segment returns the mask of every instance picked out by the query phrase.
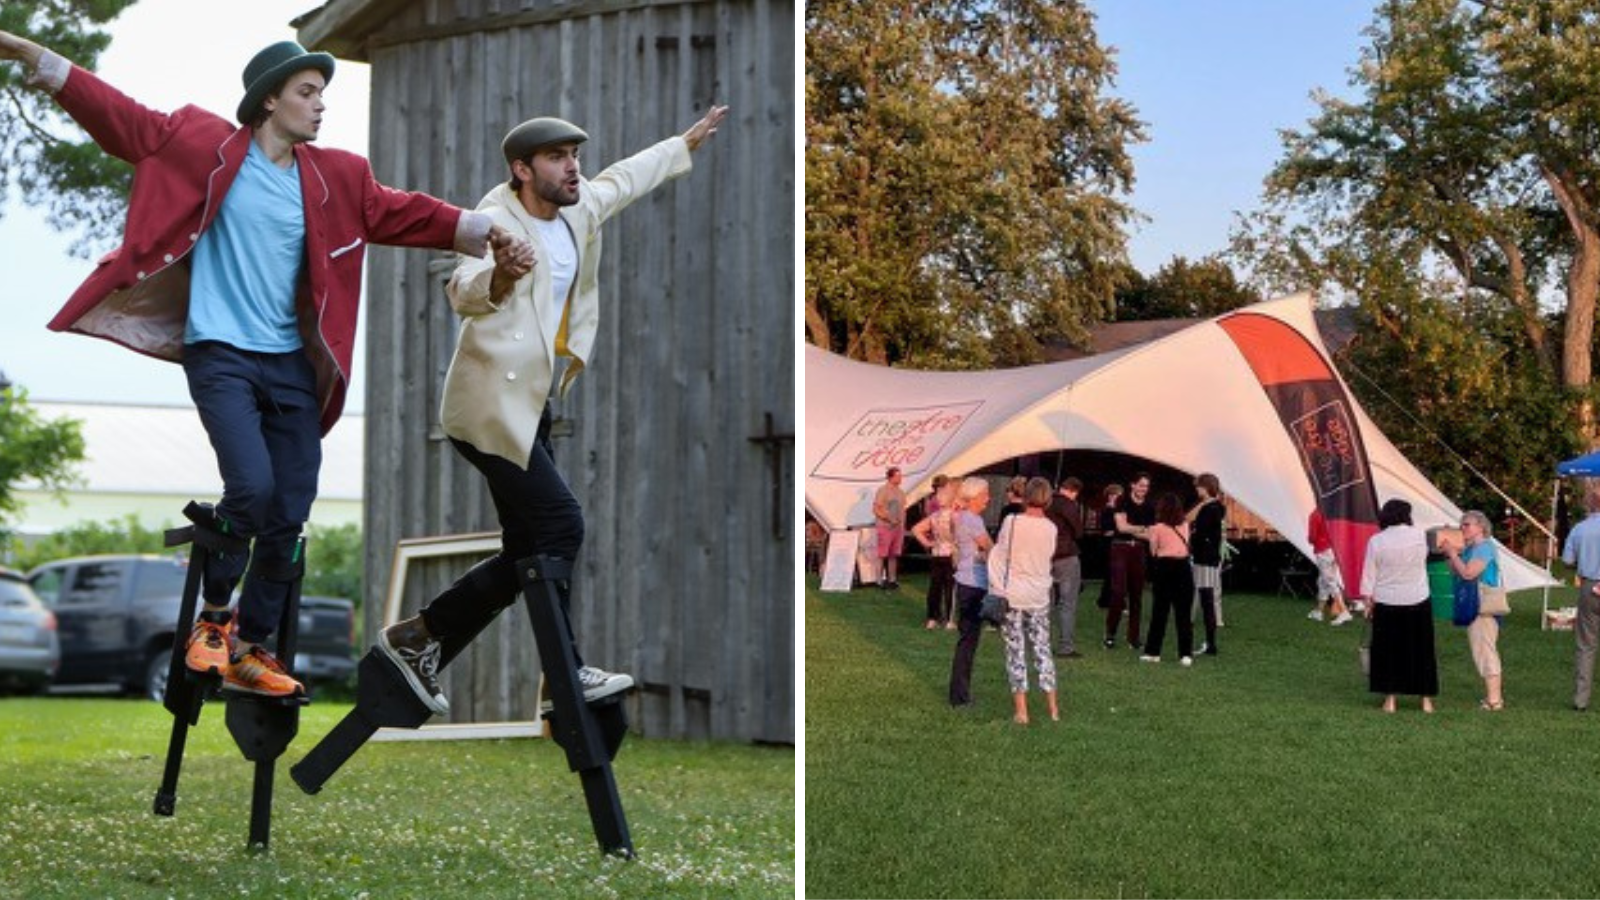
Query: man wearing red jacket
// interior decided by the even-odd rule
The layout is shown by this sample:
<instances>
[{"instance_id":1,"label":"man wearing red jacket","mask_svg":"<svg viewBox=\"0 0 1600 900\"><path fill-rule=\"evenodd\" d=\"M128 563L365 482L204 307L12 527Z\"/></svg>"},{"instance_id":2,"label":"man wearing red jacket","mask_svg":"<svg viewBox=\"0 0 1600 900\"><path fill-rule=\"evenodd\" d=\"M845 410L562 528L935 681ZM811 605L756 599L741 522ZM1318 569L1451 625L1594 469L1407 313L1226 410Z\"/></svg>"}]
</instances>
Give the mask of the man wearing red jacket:
<instances>
[{"instance_id":1,"label":"man wearing red jacket","mask_svg":"<svg viewBox=\"0 0 1600 900\"><path fill-rule=\"evenodd\" d=\"M364 157L314 146L324 110L322 94L334 71L334 58L285 40L265 48L246 65L236 124L192 105L168 114L148 109L89 72L26 39L0 31L0 57L30 66L29 84L44 89L108 153L135 166L122 246L105 256L48 327L98 337L183 365L194 401L218 459L225 492L216 509L218 529L253 544L252 553L214 554L204 576L204 607L187 643L188 668L221 675L230 688L270 696L302 694L304 689L262 645L275 629L295 573L294 550L316 492L322 437L338 420L348 387L365 247L372 243L451 250L471 254L521 252L521 244L483 214L468 212L426 195L379 185ZM232 591L241 580L236 645L230 633Z\"/></svg>"}]
</instances>

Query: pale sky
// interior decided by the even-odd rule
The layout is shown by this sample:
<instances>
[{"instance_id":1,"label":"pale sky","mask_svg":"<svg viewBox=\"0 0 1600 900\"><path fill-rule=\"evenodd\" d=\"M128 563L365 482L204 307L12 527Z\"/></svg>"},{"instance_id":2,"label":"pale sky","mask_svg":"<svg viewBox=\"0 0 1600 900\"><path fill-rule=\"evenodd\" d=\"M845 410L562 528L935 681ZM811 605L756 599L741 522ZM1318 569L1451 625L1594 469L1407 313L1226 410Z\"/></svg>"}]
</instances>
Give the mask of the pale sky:
<instances>
[{"instance_id":1,"label":"pale sky","mask_svg":"<svg viewBox=\"0 0 1600 900\"><path fill-rule=\"evenodd\" d=\"M1113 93L1133 103L1147 124L1148 141L1131 149L1137 180L1132 203L1151 219L1131 235L1130 252L1135 267L1150 275L1177 254L1193 260L1225 249L1235 213L1257 207L1262 179L1281 155L1280 129L1302 129L1317 110L1309 95L1319 87L1337 96L1351 97L1347 72L1357 64L1376 0L1091 0L1101 43L1115 47L1119 72Z\"/></svg>"},{"instance_id":2,"label":"pale sky","mask_svg":"<svg viewBox=\"0 0 1600 900\"><path fill-rule=\"evenodd\" d=\"M1149 218L1130 236L1133 264L1150 274L1177 253L1193 259L1224 249L1235 212L1255 208L1262 178L1279 155L1278 129L1300 127L1315 110L1308 96L1315 87L1346 94L1347 70L1356 63L1373 4L1368 0L1093 0L1101 42L1115 46L1120 70L1114 93L1132 102L1148 125L1150 142L1132 148L1138 178L1131 203ZM66 239L50 231L42 217L12 197L0 222L6 289L0 327L0 369L39 400L130 402L190 405L181 369L92 338L48 332L44 326L90 270L90 262L69 258ZM253 53L271 42L295 37L288 21L318 5L316 0L256 0L219 4L212 0L139 0L111 25L112 44L101 59L100 74L148 106L166 111L191 102L229 117L242 93L241 71ZM368 75L365 66L342 60L326 95L328 108L321 143L367 153ZM349 410L363 409L365 356L359 341Z\"/></svg>"}]
</instances>

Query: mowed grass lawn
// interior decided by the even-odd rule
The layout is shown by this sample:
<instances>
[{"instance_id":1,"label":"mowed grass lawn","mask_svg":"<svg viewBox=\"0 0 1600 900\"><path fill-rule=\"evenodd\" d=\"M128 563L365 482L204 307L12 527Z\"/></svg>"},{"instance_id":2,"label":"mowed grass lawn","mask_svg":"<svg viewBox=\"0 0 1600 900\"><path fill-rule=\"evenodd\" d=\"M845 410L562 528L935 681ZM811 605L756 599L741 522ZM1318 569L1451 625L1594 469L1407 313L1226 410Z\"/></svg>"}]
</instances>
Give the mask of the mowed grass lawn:
<instances>
[{"instance_id":1,"label":"mowed grass lawn","mask_svg":"<svg viewBox=\"0 0 1600 900\"><path fill-rule=\"evenodd\" d=\"M1600 715L1571 710L1573 634L1538 630L1539 593L1513 595L1514 614L1500 641L1507 672L1505 712L1484 713L1463 630L1437 622L1441 691L1438 714L1425 717L1409 699L1395 715L1382 715L1358 668L1359 623L1336 628L1307 621L1308 601L1270 596L1227 596L1219 655L1180 669L1170 629L1164 663L1148 665L1125 647L1105 651L1091 584L1079 615L1079 659L1059 664L1063 721L1050 724L1035 692L1031 727L1013 725L999 635L985 632L974 671L975 710L953 711L945 700L955 632L923 630L922 580L906 579L900 592L819 593L813 576L806 597L805 891L811 897L1592 897L1600 892ZM1571 605L1572 590L1554 591L1552 606Z\"/></svg>"},{"instance_id":2,"label":"mowed grass lawn","mask_svg":"<svg viewBox=\"0 0 1600 900\"><path fill-rule=\"evenodd\" d=\"M379 898L793 897L795 886L795 766L792 748L628 739L613 765L638 858L629 862L600 854L578 779L554 742L535 739L461 742L369 743L314 796L302 794L287 772L349 709L349 704L312 704L301 716L299 735L278 763L268 854L247 852L253 764L245 762L227 734L220 704L208 704L189 740L174 818L154 816L151 803L161 778L171 717L157 704L131 699L49 697L0 699L0 898Z\"/></svg>"}]
</instances>

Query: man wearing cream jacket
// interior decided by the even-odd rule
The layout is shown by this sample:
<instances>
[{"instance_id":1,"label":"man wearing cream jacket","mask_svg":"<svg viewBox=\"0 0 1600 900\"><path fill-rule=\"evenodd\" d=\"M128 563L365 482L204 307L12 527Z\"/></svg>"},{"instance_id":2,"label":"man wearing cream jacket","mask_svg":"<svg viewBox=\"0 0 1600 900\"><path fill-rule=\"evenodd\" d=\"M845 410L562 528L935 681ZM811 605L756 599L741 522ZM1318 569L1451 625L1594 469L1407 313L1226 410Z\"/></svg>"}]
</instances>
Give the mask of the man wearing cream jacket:
<instances>
[{"instance_id":1,"label":"man wearing cream jacket","mask_svg":"<svg viewBox=\"0 0 1600 900\"><path fill-rule=\"evenodd\" d=\"M548 399L557 388L563 395L587 363L594 344L600 309L598 282L602 223L651 190L691 170L691 154L715 133L728 108L714 107L688 130L606 168L592 180L581 177L579 155L587 133L558 118L535 118L512 129L502 144L511 179L490 191L476 208L523 243L488 261L461 255L446 291L462 321L456 351L447 375L441 419L455 449L485 476L503 530L501 551L468 571L417 615L381 632L378 646L403 673L414 692L434 713L445 714L449 706L436 680L444 640L458 649L517 598L517 562L536 554L574 560L585 536L582 510L552 461ZM584 698L589 702L631 688L634 679L583 664L575 646ZM556 383L557 357L568 358L559 387ZM558 584L565 612L571 584Z\"/></svg>"}]
</instances>

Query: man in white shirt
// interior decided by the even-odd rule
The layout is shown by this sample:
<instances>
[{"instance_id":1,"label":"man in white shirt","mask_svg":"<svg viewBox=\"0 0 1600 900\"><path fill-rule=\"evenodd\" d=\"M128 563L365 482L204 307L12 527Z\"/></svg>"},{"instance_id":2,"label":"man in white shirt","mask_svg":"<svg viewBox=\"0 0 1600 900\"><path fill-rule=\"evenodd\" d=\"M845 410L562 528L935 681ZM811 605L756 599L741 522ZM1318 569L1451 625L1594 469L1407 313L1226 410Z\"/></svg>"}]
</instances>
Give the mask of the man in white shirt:
<instances>
[{"instance_id":1,"label":"man in white shirt","mask_svg":"<svg viewBox=\"0 0 1600 900\"><path fill-rule=\"evenodd\" d=\"M490 191L477 207L510 234L525 241L490 261L461 256L446 291L462 321L456 351L446 378L441 419L454 448L485 476L502 528L502 551L467 572L416 616L382 631L378 646L399 668L418 697L437 714L449 711L436 670L517 598L519 562L534 556L573 561L585 537L582 510L554 463L548 400L553 390L564 392L586 365L598 331L601 225L635 200L692 169L690 155L715 133L728 108L714 107L689 129L608 167L591 180L582 177L579 156L588 135L574 124L552 117L534 118L514 128L501 143L511 178ZM591 702L631 688L633 677L586 665L573 645L584 700ZM570 600L570 581L554 579L564 615ZM569 360L556 388L557 360Z\"/></svg>"}]
</instances>

